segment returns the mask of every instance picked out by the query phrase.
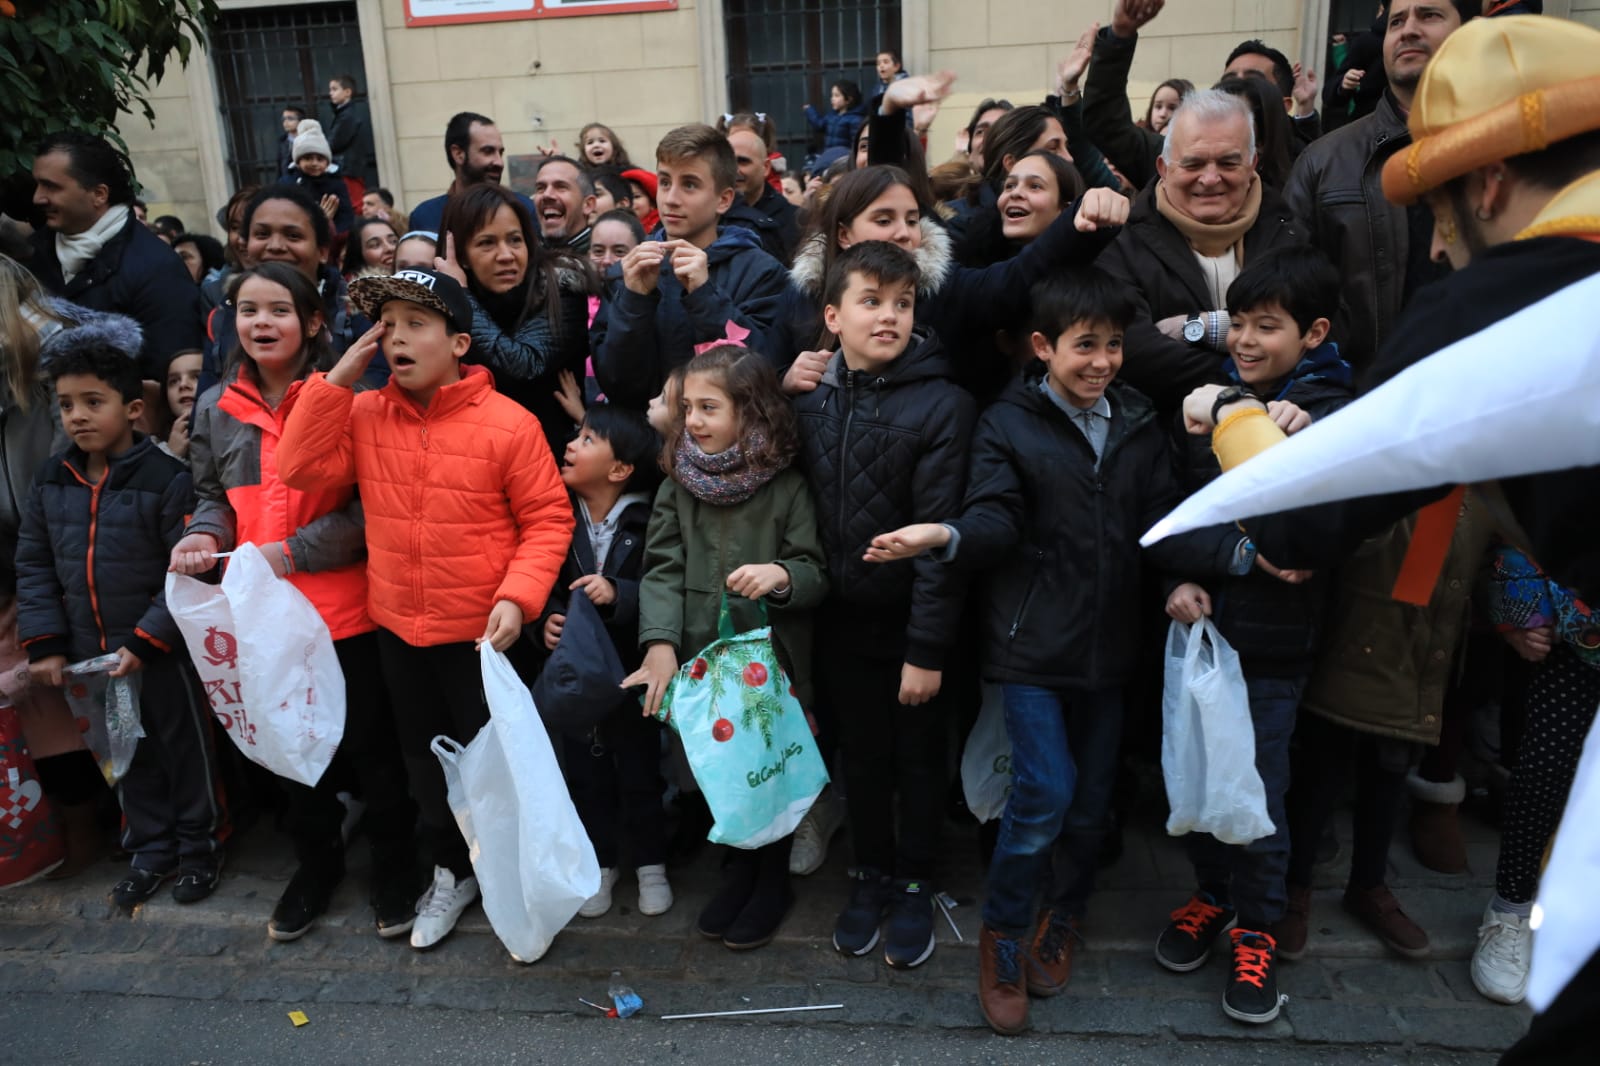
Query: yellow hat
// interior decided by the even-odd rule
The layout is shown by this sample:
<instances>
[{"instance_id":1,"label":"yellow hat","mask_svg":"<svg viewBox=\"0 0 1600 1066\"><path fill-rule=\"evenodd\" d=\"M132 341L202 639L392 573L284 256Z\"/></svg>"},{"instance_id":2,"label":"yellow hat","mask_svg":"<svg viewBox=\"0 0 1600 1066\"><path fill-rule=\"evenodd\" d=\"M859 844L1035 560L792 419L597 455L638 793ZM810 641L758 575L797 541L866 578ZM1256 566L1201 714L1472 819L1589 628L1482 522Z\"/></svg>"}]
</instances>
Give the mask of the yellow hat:
<instances>
[{"instance_id":1,"label":"yellow hat","mask_svg":"<svg viewBox=\"0 0 1600 1066\"><path fill-rule=\"evenodd\" d=\"M1426 67L1416 92L1408 124L1414 143L1388 160L1382 174L1384 194L1392 203L1411 204L1423 194L1480 166L1529 152L1600 127L1600 30L1551 16L1510 16L1474 19L1448 37Z\"/></svg>"}]
</instances>

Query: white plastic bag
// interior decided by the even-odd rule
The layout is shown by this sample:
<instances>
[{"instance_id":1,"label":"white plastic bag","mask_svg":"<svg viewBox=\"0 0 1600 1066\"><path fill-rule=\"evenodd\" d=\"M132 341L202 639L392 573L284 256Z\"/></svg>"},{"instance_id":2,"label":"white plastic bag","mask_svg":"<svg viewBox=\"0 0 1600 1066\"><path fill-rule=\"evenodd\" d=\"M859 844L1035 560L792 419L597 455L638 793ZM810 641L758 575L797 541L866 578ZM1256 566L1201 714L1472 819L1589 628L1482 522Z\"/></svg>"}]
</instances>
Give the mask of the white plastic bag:
<instances>
[{"instance_id":1,"label":"white plastic bag","mask_svg":"<svg viewBox=\"0 0 1600 1066\"><path fill-rule=\"evenodd\" d=\"M1012 786L1011 757L1012 748L1006 728L1002 685L984 682L980 712L963 749L961 772L965 801L969 810L981 824L1002 816Z\"/></svg>"},{"instance_id":2,"label":"white plastic bag","mask_svg":"<svg viewBox=\"0 0 1600 1066\"><path fill-rule=\"evenodd\" d=\"M1267 813L1264 787L1255 766L1255 740L1246 684L1237 655L1208 618L1190 625L1174 621L1169 630L1164 683L1162 765L1171 812L1167 825L1169 835L1206 831L1224 843L1242 845L1274 833L1274 826Z\"/></svg>"},{"instance_id":3,"label":"white plastic bag","mask_svg":"<svg viewBox=\"0 0 1600 1066\"><path fill-rule=\"evenodd\" d=\"M529 964L544 956L553 940L600 885L600 870L595 852L570 797L550 741L530 693L504 655L485 643L481 649L482 679L491 719L465 748L444 735L434 738L431 748L442 764L450 805L466 842L490 925L514 959Z\"/></svg>"},{"instance_id":4,"label":"white plastic bag","mask_svg":"<svg viewBox=\"0 0 1600 1066\"><path fill-rule=\"evenodd\" d=\"M109 675L121 663L118 654L110 653L64 667L64 695L75 719L85 731L85 740L109 786L115 786L127 772L133 760L138 741L145 736L140 716L140 674L135 672L125 677L114 678Z\"/></svg>"},{"instance_id":5,"label":"white plastic bag","mask_svg":"<svg viewBox=\"0 0 1600 1066\"><path fill-rule=\"evenodd\" d=\"M166 603L181 631L216 718L239 749L253 761L280 776L314 787L333 759L343 734L346 705L344 678L329 631L315 607L292 583L276 576L256 545L241 543L233 553L219 587L183 575L167 575Z\"/></svg>"}]
</instances>

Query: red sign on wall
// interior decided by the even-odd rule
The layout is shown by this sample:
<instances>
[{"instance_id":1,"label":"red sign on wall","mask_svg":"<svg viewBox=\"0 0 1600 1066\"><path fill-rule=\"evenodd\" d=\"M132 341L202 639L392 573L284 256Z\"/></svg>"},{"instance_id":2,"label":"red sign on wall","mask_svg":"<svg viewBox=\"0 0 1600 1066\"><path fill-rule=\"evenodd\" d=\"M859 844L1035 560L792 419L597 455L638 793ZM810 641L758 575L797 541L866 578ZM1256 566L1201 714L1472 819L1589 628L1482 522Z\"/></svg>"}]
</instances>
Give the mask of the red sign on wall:
<instances>
[{"instance_id":1,"label":"red sign on wall","mask_svg":"<svg viewBox=\"0 0 1600 1066\"><path fill-rule=\"evenodd\" d=\"M590 15L666 10L674 10L679 6L677 0L405 0L406 25L410 27Z\"/></svg>"}]
</instances>

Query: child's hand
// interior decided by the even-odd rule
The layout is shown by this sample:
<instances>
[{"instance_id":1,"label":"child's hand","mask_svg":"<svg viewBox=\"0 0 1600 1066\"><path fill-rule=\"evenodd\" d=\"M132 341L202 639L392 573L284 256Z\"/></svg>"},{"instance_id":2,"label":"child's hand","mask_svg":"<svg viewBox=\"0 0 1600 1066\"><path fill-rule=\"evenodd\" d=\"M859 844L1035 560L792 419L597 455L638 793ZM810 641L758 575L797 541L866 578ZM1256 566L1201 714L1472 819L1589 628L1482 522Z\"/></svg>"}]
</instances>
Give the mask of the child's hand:
<instances>
[{"instance_id":1,"label":"child's hand","mask_svg":"<svg viewBox=\"0 0 1600 1066\"><path fill-rule=\"evenodd\" d=\"M1182 410L1186 431L1192 435L1207 435L1215 428L1211 413L1217 397L1224 387L1220 385L1206 385L1198 387L1185 397L1182 406Z\"/></svg>"},{"instance_id":2,"label":"child's hand","mask_svg":"<svg viewBox=\"0 0 1600 1066\"><path fill-rule=\"evenodd\" d=\"M207 533L191 533L182 538L173 548L168 568L171 572L193 576L210 571L215 565L214 555L219 549L219 543L216 537Z\"/></svg>"},{"instance_id":3,"label":"child's hand","mask_svg":"<svg viewBox=\"0 0 1600 1066\"><path fill-rule=\"evenodd\" d=\"M938 695L942 682L942 671L917 667L909 663L903 663L898 700L901 705L918 706L926 704Z\"/></svg>"},{"instance_id":4,"label":"child's hand","mask_svg":"<svg viewBox=\"0 0 1600 1066\"><path fill-rule=\"evenodd\" d=\"M725 585L729 591L752 600L758 599L788 585L789 577L787 570L778 564L746 564L729 574Z\"/></svg>"},{"instance_id":5,"label":"child's hand","mask_svg":"<svg viewBox=\"0 0 1600 1066\"><path fill-rule=\"evenodd\" d=\"M571 370L563 370L558 374L559 389L553 395L562 409L573 422L581 424L585 415L583 392Z\"/></svg>"},{"instance_id":6,"label":"child's hand","mask_svg":"<svg viewBox=\"0 0 1600 1066\"><path fill-rule=\"evenodd\" d=\"M1272 401L1267 404L1268 415L1284 432L1286 436L1294 434L1310 425L1312 421L1311 415L1293 402L1281 401Z\"/></svg>"},{"instance_id":7,"label":"child's hand","mask_svg":"<svg viewBox=\"0 0 1600 1066\"><path fill-rule=\"evenodd\" d=\"M1129 218L1130 201L1119 192L1104 188L1089 189L1083 196L1074 223L1079 232L1094 232L1099 229L1121 227Z\"/></svg>"},{"instance_id":8,"label":"child's hand","mask_svg":"<svg viewBox=\"0 0 1600 1066\"><path fill-rule=\"evenodd\" d=\"M379 321L344 352L332 370L327 373L326 379L330 384L345 388L352 388L358 383L376 354L386 329L385 323Z\"/></svg>"},{"instance_id":9,"label":"child's hand","mask_svg":"<svg viewBox=\"0 0 1600 1066\"><path fill-rule=\"evenodd\" d=\"M543 636L547 650L554 651L559 643L565 620L565 615L553 614L548 617L544 627Z\"/></svg>"},{"instance_id":10,"label":"child's hand","mask_svg":"<svg viewBox=\"0 0 1600 1066\"><path fill-rule=\"evenodd\" d=\"M1301 584L1311 579L1314 575L1314 570L1284 570L1275 566L1258 553L1255 560L1255 565L1269 575L1289 584Z\"/></svg>"},{"instance_id":11,"label":"child's hand","mask_svg":"<svg viewBox=\"0 0 1600 1066\"><path fill-rule=\"evenodd\" d=\"M1180 622L1191 624L1211 615L1212 605L1208 594L1204 588L1192 582L1186 582L1176 587L1169 596L1166 606L1166 611L1169 616Z\"/></svg>"},{"instance_id":12,"label":"child's hand","mask_svg":"<svg viewBox=\"0 0 1600 1066\"><path fill-rule=\"evenodd\" d=\"M114 678L122 678L140 670L143 664L141 659L125 647L119 647L116 653L119 659L119 665L109 675Z\"/></svg>"},{"instance_id":13,"label":"child's hand","mask_svg":"<svg viewBox=\"0 0 1600 1066\"><path fill-rule=\"evenodd\" d=\"M510 600L500 600L494 606L488 618L486 628L483 634L475 643L475 648L481 649L482 645L487 642L498 652L504 652L512 646L521 634L524 619L521 608Z\"/></svg>"},{"instance_id":14,"label":"child's hand","mask_svg":"<svg viewBox=\"0 0 1600 1066\"><path fill-rule=\"evenodd\" d=\"M709 263L706 251L685 241L667 242L672 247L671 258L674 273L682 284L687 293L693 293L709 280Z\"/></svg>"},{"instance_id":15,"label":"child's hand","mask_svg":"<svg viewBox=\"0 0 1600 1066\"><path fill-rule=\"evenodd\" d=\"M820 351L805 351L798 354L794 362L785 374L782 383L782 389L786 395L794 396L814 391L819 385L831 357L831 353Z\"/></svg>"},{"instance_id":16,"label":"child's hand","mask_svg":"<svg viewBox=\"0 0 1600 1066\"><path fill-rule=\"evenodd\" d=\"M678 664L675 651L671 645L664 642L650 644L640 668L623 680L620 687L627 689L642 685L646 686L642 715L647 718L653 718L657 715L666 690L678 668Z\"/></svg>"},{"instance_id":17,"label":"child's hand","mask_svg":"<svg viewBox=\"0 0 1600 1066\"><path fill-rule=\"evenodd\" d=\"M453 235L447 231L445 235L444 254L435 258L434 263L434 270L450 277L465 289L468 284L466 274L457 261Z\"/></svg>"},{"instance_id":18,"label":"child's hand","mask_svg":"<svg viewBox=\"0 0 1600 1066\"><path fill-rule=\"evenodd\" d=\"M285 548L282 542L271 542L259 545L259 550L276 576L281 579L286 577L289 571Z\"/></svg>"},{"instance_id":19,"label":"child's hand","mask_svg":"<svg viewBox=\"0 0 1600 1066\"><path fill-rule=\"evenodd\" d=\"M579 578L569 586L569 591L575 592L581 589L585 592L592 603L597 607L611 604L616 601L616 587L610 580L599 574L590 574Z\"/></svg>"},{"instance_id":20,"label":"child's hand","mask_svg":"<svg viewBox=\"0 0 1600 1066\"><path fill-rule=\"evenodd\" d=\"M1552 651L1554 630L1550 625L1533 629L1508 631L1502 635L1519 656L1528 662L1537 663L1543 661Z\"/></svg>"},{"instance_id":21,"label":"child's hand","mask_svg":"<svg viewBox=\"0 0 1600 1066\"><path fill-rule=\"evenodd\" d=\"M657 290L661 265L667 255L667 243L646 240L628 252L620 263L625 288L639 295L648 295Z\"/></svg>"},{"instance_id":22,"label":"child's hand","mask_svg":"<svg viewBox=\"0 0 1600 1066\"><path fill-rule=\"evenodd\" d=\"M942 548L948 545L951 531L943 525L935 523L912 524L875 537L864 556L864 561L880 563L909 559L928 551Z\"/></svg>"},{"instance_id":23,"label":"child's hand","mask_svg":"<svg viewBox=\"0 0 1600 1066\"><path fill-rule=\"evenodd\" d=\"M60 688L63 683L63 670L67 664L66 656L55 655L28 664L28 671L30 679L33 684Z\"/></svg>"},{"instance_id":24,"label":"child's hand","mask_svg":"<svg viewBox=\"0 0 1600 1066\"><path fill-rule=\"evenodd\" d=\"M321 209L328 219L332 220L337 214L339 203L337 196L331 194L322 197L319 202Z\"/></svg>"},{"instance_id":25,"label":"child's hand","mask_svg":"<svg viewBox=\"0 0 1600 1066\"><path fill-rule=\"evenodd\" d=\"M189 429L190 419L190 414L184 414L177 417L169 434L167 442L169 448L175 456L182 458L186 457L190 443Z\"/></svg>"},{"instance_id":26,"label":"child's hand","mask_svg":"<svg viewBox=\"0 0 1600 1066\"><path fill-rule=\"evenodd\" d=\"M913 76L894 81L885 92L880 105L880 114L892 114L914 109L917 105L938 103L948 96L957 76L951 71L941 71L933 74Z\"/></svg>"}]
</instances>

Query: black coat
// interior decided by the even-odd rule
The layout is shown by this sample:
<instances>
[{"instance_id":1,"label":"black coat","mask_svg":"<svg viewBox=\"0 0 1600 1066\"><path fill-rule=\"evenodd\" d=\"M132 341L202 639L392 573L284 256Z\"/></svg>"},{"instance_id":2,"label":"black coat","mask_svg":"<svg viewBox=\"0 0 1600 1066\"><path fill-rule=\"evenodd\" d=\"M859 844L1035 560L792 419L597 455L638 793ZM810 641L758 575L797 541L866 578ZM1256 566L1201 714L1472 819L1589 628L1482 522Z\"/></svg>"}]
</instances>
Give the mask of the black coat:
<instances>
[{"instance_id":1,"label":"black coat","mask_svg":"<svg viewBox=\"0 0 1600 1066\"><path fill-rule=\"evenodd\" d=\"M315 178L306 175L297 168L293 167L280 180L281 184L298 186L319 204L324 196L333 196L339 202L331 222L333 233L337 235L348 233L355 221L354 209L342 170L331 170Z\"/></svg>"},{"instance_id":2,"label":"black coat","mask_svg":"<svg viewBox=\"0 0 1600 1066\"><path fill-rule=\"evenodd\" d=\"M1086 436L1041 389L1043 365L1022 375L982 414L975 432L964 513L953 524L960 536L954 565L964 570L984 570L979 615L984 679L1087 692L1121 685L1132 678L1139 661L1140 536L1181 500L1171 447L1149 400L1130 387L1115 382L1107 394L1113 414L1099 468ZM1227 527L1212 527L1160 542L1149 550L1151 561L1164 570L1192 575L1226 573L1241 536Z\"/></svg>"},{"instance_id":3,"label":"black coat","mask_svg":"<svg viewBox=\"0 0 1600 1066\"><path fill-rule=\"evenodd\" d=\"M327 131L328 142L333 155L333 160L344 174L362 181L369 191L378 184L373 134L368 106L364 101L351 100L341 107L334 107L333 120Z\"/></svg>"},{"instance_id":4,"label":"black coat","mask_svg":"<svg viewBox=\"0 0 1600 1066\"><path fill-rule=\"evenodd\" d=\"M849 370L837 352L816 389L795 399L802 435L801 460L817 504L818 524L826 554L832 597L823 609L826 624L845 629L862 653L900 660L928 669L942 669L946 651L955 643L964 599L959 575L930 557L885 566L862 561L872 537L911 523L947 521L959 512L976 409L971 397L950 379L954 370L935 336L918 332L901 356L876 373Z\"/></svg>"},{"instance_id":5,"label":"black coat","mask_svg":"<svg viewBox=\"0 0 1600 1066\"><path fill-rule=\"evenodd\" d=\"M43 228L32 234L33 256L27 266L47 291L92 310L123 314L136 320L143 329L143 345L138 356L143 379L164 382L168 363L180 351L200 351L204 334L200 292L184 263L172 249L139 221L130 209L125 228L67 284L55 252L55 233Z\"/></svg>"},{"instance_id":6,"label":"black coat","mask_svg":"<svg viewBox=\"0 0 1600 1066\"><path fill-rule=\"evenodd\" d=\"M615 505L623 509L603 567L597 568L586 521L579 510L585 506L575 495L571 498L576 518L572 542L558 578L538 622L537 642L543 648L543 624L552 615L566 615L572 594L568 588L581 577L598 572L613 583L617 594L613 603L597 607L626 670L632 672L642 663L643 652L639 645L639 586L642 575L646 534L653 501L652 494L623 495Z\"/></svg>"},{"instance_id":7,"label":"black coat","mask_svg":"<svg viewBox=\"0 0 1600 1066\"><path fill-rule=\"evenodd\" d=\"M781 264L787 266L792 260L799 238L797 210L783 195L769 185L764 185L763 196L753 205L747 204L742 195L736 197L733 205L722 217L722 223L748 229L757 235L763 248Z\"/></svg>"}]
</instances>

